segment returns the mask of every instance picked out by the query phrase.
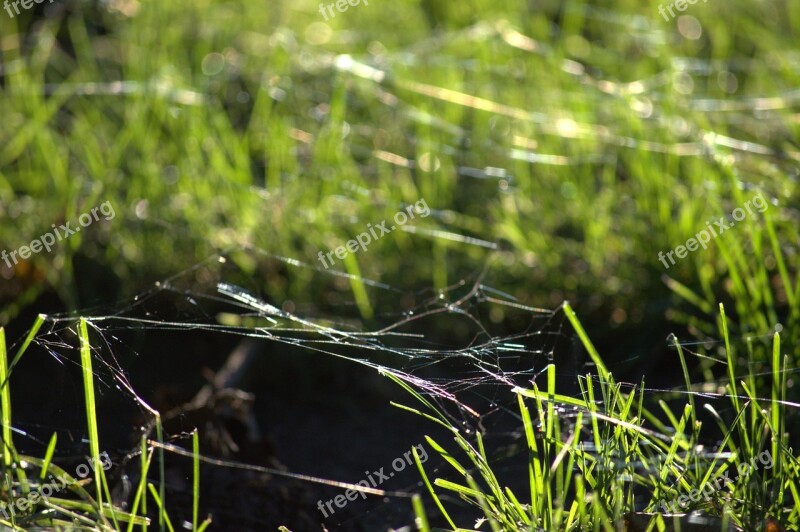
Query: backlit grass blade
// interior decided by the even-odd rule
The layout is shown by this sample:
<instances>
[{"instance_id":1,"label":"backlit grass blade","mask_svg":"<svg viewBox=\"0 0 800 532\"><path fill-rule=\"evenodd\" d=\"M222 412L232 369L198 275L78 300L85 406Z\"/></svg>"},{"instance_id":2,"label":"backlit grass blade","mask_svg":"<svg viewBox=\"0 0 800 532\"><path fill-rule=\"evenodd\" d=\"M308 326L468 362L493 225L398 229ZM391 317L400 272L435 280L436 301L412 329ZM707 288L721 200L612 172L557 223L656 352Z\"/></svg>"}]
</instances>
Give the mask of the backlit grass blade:
<instances>
[{"instance_id":1,"label":"backlit grass blade","mask_svg":"<svg viewBox=\"0 0 800 532\"><path fill-rule=\"evenodd\" d=\"M9 371L13 370L16 365L29 346L35 336L38 332L47 317L45 314L39 314L36 319L26 338L18 350L9 366Z\"/></svg>"},{"instance_id":2,"label":"backlit grass blade","mask_svg":"<svg viewBox=\"0 0 800 532\"><path fill-rule=\"evenodd\" d=\"M539 495L543 490L541 483L542 474L541 469L542 467L539 458L537 445L530 413L524 401L522 394L518 392L517 397L528 448L528 462L529 482L531 502L531 514L535 513L539 514ZM532 514L530 519L535 519Z\"/></svg>"},{"instance_id":3,"label":"backlit grass blade","mask_svg":"<svg viewBox=\"0 0 800 532\"><path fill-rule=\"evenodd\" d=\"M140 509L143 516L147 514L146 502L147 496L147 477L153 454L153 448L148 449L146 445L146 436L142 434L141 441L140 468L141 466L139 484L135 492L133 501L131 506L131 510L134 514ZM134 525L133 521L128 523L127 532L132 532ZM141 523L142 531L146 532L148 522Z\"/></svg>"},{"instance_id":4,"label":"backlit grass blade","mask_svg":"<svg viewBox=\"0 0 800 532\"><path fill-rule=\"evenodd\" d=\"M434 501L442 514L453 529L457 528L456 526L445 509L441 501L435 491L425 471L416 448L413 446L411 450L415 459L415 462L425 484Z\"/></svg>"},{"instance_id":5,"label":"backlit grass blade","mask_svg":"<svg viewBox=\"0 0 800 532\"><path fill-rule=\"evenodd\" d=\"M193 461L193 507L192 520L193 530L197 531L198 525L199 501L200 468L199 453L199 439L198 430L193 430L192 435Z\"/></svg>"},{"instance_id":6,"label":"backlit grass blade","mask_svg":"<svg viewBox=\"0 0 800 532\"><path fill-rule=\"evenodd\" d=\"M101 465L100 453L99 432L97 426L97 412L94 388L94 376L92 362L91 346L89 341L86 318L81 318L79 322L80 352L84 387L84 391L91 458L93 463L94 478L96 485L96 494L98 507L103 508L103 494L109 503L110 515L114 524L115 528L119 528L114 513L107 481L105 475L105 469ZM105 513L101 512L100 517L101 521L107 524L105 520Z\"/></svg>"},{"instance_id":7,"label":"backlit grass blade","mask_svg":"<svg viewBox=\"0 0 800 532\"><path fill-rule=\"evenodd\" d=\"M95 464L94 471L97 504L102 506L102 468L97 466L101 463L100 458L99 436L97 425L97 413L94 389L94 378L92 366L91 346L89 342L86 318L81 318L79 322L80 353L84 387L84 397L86 409L88 432L91 457Z\"/></svg>"},{"instance_id":8,"label":"backlit grass blade","mask_svg":"<svg viewBox=\"0 0 800 532\"><path fill-rule=\"evenodd\" d=\"M47 475L52 458L54 454L57 442L57 433L54 432L52 435L47 448L45 456L43 460L43 465L40 472L40 480L45 480Z\"/></svg>"},{"instance_id":9,"label":"backlit grass blade","mask_svg":"<svg viewBox=\"0 0 800 532\"><path fill-rule=\"evenodd\" d=\"M694 401L694 395L692 391L691 381L683 350L676 336L672 335L673 343L677 350L687 389L689 403L691 407L692 423L693 427L697 425L696 413L696 409Z\"/></svg>"},{"instance_id":10,"label":"backlit grass blade","mask_svg":"<svg viewBox=\"0 0 800 532\"><path fill-rule=\"evenodd\" d=\"M566 315L597 368L599 374L604 382L613 382L609 372L596 349L592 343L569 303L565 301L562 306Z\"/></svg>"},{"instance_id":11,"label":"backlit grass blade","mask_svg":"<svg viewBox=\"0 0 800 532\"><path fill-rule=\"evenodd\" d=\"M729 395L734 408L737 412L741 412L737 390L737 382L735 374L738 365L733 350L731 349L727 319L725 312L724 306L721 302L719 305L720 321L720 326L723 336L726 352L729 383ZM737 425L742 442L746 448L750 448L750 439L746 425L745 417L741 416Z\"/></svg>"},{"instance_id":12,"label":"backlit grass blade","mask_svg":"<svg viewBox=\"0 0 800 532\"><path fill-rule=\"evenodd\" d=\"M415 523L419 532L430 532L431 530L427 518L422 500L419 495L414 495L412 499L412 504L416 518L415 519Z\"/></svg>"},{"instance_id":13,"label":"backlit grass blade","mask_svg":"<svg viewBox=\"0 0 800 532\"><path fill-rule=\"evenodd\" d=\"M780 335L777 331L773 336L772 370L771 403L771 423L773 431L771 440L772 444L772 455L775 462L775 468L774 473L777 477L780 473L780 455L778 452L783 435L782 424L784 418L783 414L783 408L780 402L783 381L781 369L780 344Z\"/></svg>"},{"instance_id":14,"label":"backlit grass blade","mask_svg":"<svg viewBox=\"0 0 800 532\"><path fill-rule=\"evenodd\" d=\"M11 411L10 388L8 380L6 340L4 328L0 327L0 409L2 409L2 413L3 456L3 463L6 469L10 468L12 461L12 448L13 444L11 426Z\"/></svg>"},{"instance_id":15,"label":"backlit grass blade","mask_svg":"<svg viewBox=\"0 0 800 532\"><path fill-rule=\"evenodd\" d=\"M152 497L155 501L157 506L161 521L163 521L164 525L170 532L174 532L174 528L167 514L161 498L158 491L152 483L148 483L148 488Z\"/></svg>"}]
</instances>

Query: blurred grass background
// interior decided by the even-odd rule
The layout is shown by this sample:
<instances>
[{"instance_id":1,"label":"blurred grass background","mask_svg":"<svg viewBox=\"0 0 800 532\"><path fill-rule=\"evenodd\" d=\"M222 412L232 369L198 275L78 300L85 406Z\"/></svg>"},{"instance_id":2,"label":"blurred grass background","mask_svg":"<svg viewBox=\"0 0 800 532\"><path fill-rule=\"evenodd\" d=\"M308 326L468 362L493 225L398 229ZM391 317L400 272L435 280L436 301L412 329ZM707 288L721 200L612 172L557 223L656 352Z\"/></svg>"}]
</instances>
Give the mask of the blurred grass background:
<instances>
[{"instance_id":1,"label":"blurred grass background","mask_svg":"<svg viewBox=\"0 0 800 532\"><path fill-rule=\"evenodd\" d=\"M59 224L110 200L117 215L10 269L0 262L0 323L8 323L26 309L39 313L43 295L52 292L70 310L131 295L219 251L251 246L317 266L317 253L331 250L410 203L424 197L433 215L413 222L414 232L395 232L335 265L338 269L405 289L442 288L490 266L490 285L534 306L554 307L569 298L599 344L637 368L655 362L646 356L664 349L666 332L677 328L700 338L715 337L714 310L721 300L733 315L735 335L768 335L779 322L795 362L798 356L798 151L800 55L797 49L800 3L709 0L692 5L676 19L665 22L654 1L507 1L370 0L324 21L317 2L55 1L11 17L0 12L2 58L0 104L0 248L14 250ZM311 291L323 306L337 301L338 293L361 289L360 282L313 275L313 270L272 271L248 254L233 253L254 288L280 303ZM772 202L765 213L753 216L666 271L658 258L760 192ZM364 318L412 306L407 299L365 302L361 297L359 311ZM497 251L458 241L461 236L498 244Z\"/></svg>"}]
</instances>

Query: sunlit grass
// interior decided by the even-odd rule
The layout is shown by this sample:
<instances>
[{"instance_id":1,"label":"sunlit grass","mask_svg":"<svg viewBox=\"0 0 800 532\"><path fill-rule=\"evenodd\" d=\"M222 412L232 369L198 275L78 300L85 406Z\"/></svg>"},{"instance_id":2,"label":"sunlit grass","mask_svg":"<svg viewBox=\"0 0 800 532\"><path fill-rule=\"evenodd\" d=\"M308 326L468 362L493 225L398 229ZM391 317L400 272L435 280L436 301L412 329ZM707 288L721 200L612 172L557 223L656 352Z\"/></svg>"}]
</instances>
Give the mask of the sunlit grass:
<instances>
[{"instance_id":1,"label":"sunlit grass","mask_svg":"<svg viewBox=\"0 0 800 532\"><path fill-rule=\"evenodd\" d=\"M657 397L642 387L618 384L610 373L584 376L582 395L576 398L557 394L555 387L555 366L548 367L546 388L517 389L520 415L528 451L530 494L515 493L504 487L492 471L492 458L485 453L480 432L471 437L451 425L443 414L399 380L395 379L425 405L429 417L451 431L454 439L445 445L428 438L428 443L449 464L464 484L438 477L431 482L418 458L417 463L427 488L453 529L468 530L456 526L439 500L444 491L470 503L493 530L516 531L551 530L618 530L624 521L635 530L663 530L665 526L690 526L689 512L699 511L706 516L708 530L727 530L730 524L745 530L763 529L770 520L789 526L800 524L800 509L796 504L800 479L800 463L788 444L788 434L781 429L785 407L780 398L785 392L785 379L777 369L771 402L760 404L757 397L770 394L764 386L750 390L745 382L728 384L733 416L721 416L703 394L689 395L690 400L679 413L659 399L658 404L668 419L668 425L661 424L651 408L655 406ZM706 449L700 444L703 427L695 415L696 402L713 414L723 437L717 449ZM426 522L425 509L415 508L420 522ZM780 351L780 336L774 335L775 353ZM451 478L452 470L439 472L440 476ZM587 351L593 349L586 337L582 335ZM597 384L602 400L591 392ZM740 405L739 394L744 394L746 402ZM461 455L469 464L458 462Z\"/></svg>"},{"instance_id":2,"label":"sunlit grass","mask_svg":"<svg viewBox=\"0 0 800 532\"><path fill-rule=\"evenodd\" d=\"M582 380L581 397L559 396L552 385L517 392L530 454L530 494L511 494L497 485L478 442L453 435L474 472L461 484L428 482L432 494L438 488L464 496L485 514L491 527L594 527L634 510L642 499L618 481L617 460L636 484L662 498L706 485L733 464L768 448L776 460L770 484L738 485L709 503L709 512L745 524L758 517L755 507L779 516L789 498L797 502L797 461L787 449L787 402L799 397L790 373L800 360L800 278L798 274L797 141L798 35L800 4L736 0L720 6L698 2L679 19L664 22L654 3L625 0L607 8L584 0L529 2L371 2L323 23L315 2L116 2L114 9L63 11L34 25L0 15L2 50L0 105L0 249L15 250L89 207L110 200L118 218L94 225L3 273L1 323L5 325L50 287L70 310L140 292L145 285L191 266L220 249L227 249L250 283L277 301L352 290L363 319L399 310L397 300L371 301L359 276L398 285L442 289L491 263L495 287L526 303L553 308L567 298L605 334L615 338L622 326L653 346L646 327L663 316L697 338L697 373L692 373L681 340L672 339L688 388L724 380L734 419L710 409L730 458L707 460L698 454L700 396L689 393L687 409L650 404L647 391L615 382L609 357L628 358L632 353L598 353L570 306L563 307L598 372ZM339 265L353 280L341 285L302 269L291 279L236 250L251 246L314 265L318 251L330 249L421 197L434 209L416 232L397 232ZM88 519L111 526L141 524L150 502L163 529L171 526L165 507L163 448L155 452L142 443L141 476L130 515L109 506L108 484L98 471L93 490L76 492L82 506L62 502L63 522ZM756 193L762 192L771 205L666 271L656 259ZM43 323L41 316L9 364L0 331L0 382L6 486L28 494L33 484L12 444L9 376ZM80 322L81 355L91 456L99 453L87 322ZM580 409L572 422L557 419L557 406ZM498 244L499 252L464 243L464 236ZM38 475L51 468L56 442L53 438ZM159 485L148 485L146 474L155 455ZM196 468L192 526L199 525ZM797 523L797 509L781 519ZM631 463L653 465L642 474Z\"/></svg>"},{"instance_id":3,"label":"sunlit grass","mask_svg":"<svg viewBox=\"0 0 800 532\"><path fill-rule=\"evenodd\" d=\"M3 446L7 462L2 465L3 493L0 502L8 519L0 518L0 524L15 530L51 530L58 527L64 527L70 530L132 530L136 526L146 531L149 520L146 516L146 488L155 489L147 481L153 450L146 447L143 440L140 484L132 494L133 501L132 510L128 511L111 503L111 491L105 472L105 461L101 459L101 446L97 423L97 409L94 396L94 376L92 368L92 350L85 318L78 322L81 362L84 379L84 394L90 459L93 463L94 477L85 479L72 476L53 462L57 444L56 433L51 437L43 459L32 456L18 454L13 441L10 385L7 376L7 354L4 329L0 327L0 415L3 423ZM33 337L46 318L40 315L30 333L15 356L13 366L23 356ZM174 530L157 491L152 491L152 495L165 529ZM66 491L48 495L40 489L54 478L59 479ZM199 473L195 465L194 499L199 501ZM208 519L198 525L196 516L193 522L193 530L202 531L211 523ZM88 482L94 483L93 494L83 487ZM23 506L18 503L22 500L27 500ZM199 454L195 445L194 456Z\"/></svg>"}]
</instances>

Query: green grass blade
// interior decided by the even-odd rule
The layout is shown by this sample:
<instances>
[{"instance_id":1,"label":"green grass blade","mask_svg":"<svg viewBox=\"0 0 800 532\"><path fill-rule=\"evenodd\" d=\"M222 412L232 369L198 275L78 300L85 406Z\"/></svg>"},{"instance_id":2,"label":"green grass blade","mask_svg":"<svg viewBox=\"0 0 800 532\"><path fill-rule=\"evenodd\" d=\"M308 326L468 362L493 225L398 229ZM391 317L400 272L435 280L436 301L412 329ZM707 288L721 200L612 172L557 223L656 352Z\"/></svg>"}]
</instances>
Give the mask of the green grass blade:
<instances>
[{"instance_id":1,"label":"green grass blade","mask_svg":"<svg viewBox=\"0 0 800 532\"><path fill-rule=\"evenodd\" d=\"M192 433L193 461L193 510L192 519L193 530L196 531L198 527L199 499L200 472L199 451L199 438L198 431L194 430Z\"/></svg>"},{"instance_id":2,"label":"green grass blade","mask_svg":"<svg viewBox=\"0 0 800 532\"><path fill-rule=\"evenodd\" d=\"M43 460L43 465L40 471L40 480L45 480L48 471L54 454L57 442L57 433L54 432L51 437L47 448L45 456Z\"/></svg>"},{"instance_id":3,"label":"green grass blade","mask_svg":"<svg viewBox=\"0 0 800 532\"><path fill-rule=\"evenodd\" d=\"M153 454L153 449L148 450L146 446L146 436L143 435L141 441L141 468L139 485L135 492L133 501L131 505L131 511L135 514L140 503L141 503L141 513L146 516L146 505L147 477ZM133 532L134 522L129 522L127 532ZM141 524L143 532L146 532L148 523L145 522Z\"/></svg>"},{"instance_id":4,"label":"green grass blade","mask_svg":"<svg viewBox=\"0 0 800 532\"><path fill-rule=\"evenodd\" d=\"M415 459L415 462L424 482L440 511L453 529L457 528L444 507L428 477L420 460L418 452L416 448L412 447L412 452Z\"/></svg>"},{"instance_id":5,"label":"green grass blade","mask_svg":"<svg viewBox=\"0 0 800 532\"><path fill-rule=\"evenodd\" d=\"M689 404L691 405L692 427L697 427L696 410L694 399L694 395L692 391L691 381L683 350L676 336L673 335L673 343L677 350L687 388Z\"/></svg>"},{"instance_id":6,"label":"green grass blade","mask_svg":"<svg viewBox=\"0 0 800 532\"><path fill-rule=\"evenodd\" d=\"M589 354L597 369L602 381L607 382L614 382L610 374L593 344L589 338L583 327L569 303L565 301L562 306L566 315L579 337L584 346Z\"/></svg>"},{"instance_id":7,"label":"green grass blade","mask_svg":"<svg viewBox=\"0 0 800 532\"><path fill-rule=\"evenodd\" d=\"M8 380L7 359L6 341L4 328L0 327L0 409L2 409L2 413L3 457L3 463L6 469L11 467L12 461L12 452L13 444L11 427L11 411L10 388Z\"/></svg>"},{"instance_id":8,"label":"green grass blade","mask_svg":"<svg viewBox=\"0 0 800 532\"><path fill-rule=\"evenodd\" d=\"M430 528L422 501L421 497L418 495L414 495L412 499L412 504L415 516L415 524L419 532L430 532Z\"/></svg>"},{"instance_id":9,"label":"green grass blade","mask_svg":"<svg viewBox=\"0 0 800 532\"><path fill-rule=\"evenodd\" d=\"M161 520L170 532L174 532L174 528L169 518L163 505L163 503L158 491L152 483L148 483L148 488L152 497L155 500Z\"/></svg>"},{"instance_id":10,"label":"green grass blade","mask_svg":"<svg viewBox=\"0 0 800 532\"><path fill-rule=\"evenodd\" d=\"M88 335L86 318L81 318L79 322L80 353L84 387L84 393L91 458L95 464L94 471L97 504L102 508L103 484L104 477L102 467L98 467L101 462L100 457L99 435L97 425L97 413L94 389L91 348Z\"/></svg>"},{"instance_id":11,"label":"green grass blade","mask_svg":"<svg viewBox=\"0 0 800 532\"><path fill-rule=\"evenodd\" d=\"M36 319L25 340L16 353L14 358L9 366L9 371L13 370L16 365L29 346L35 336L38 332L47 317L45 314L39 314Z\"/></svg>"}]
</instances>

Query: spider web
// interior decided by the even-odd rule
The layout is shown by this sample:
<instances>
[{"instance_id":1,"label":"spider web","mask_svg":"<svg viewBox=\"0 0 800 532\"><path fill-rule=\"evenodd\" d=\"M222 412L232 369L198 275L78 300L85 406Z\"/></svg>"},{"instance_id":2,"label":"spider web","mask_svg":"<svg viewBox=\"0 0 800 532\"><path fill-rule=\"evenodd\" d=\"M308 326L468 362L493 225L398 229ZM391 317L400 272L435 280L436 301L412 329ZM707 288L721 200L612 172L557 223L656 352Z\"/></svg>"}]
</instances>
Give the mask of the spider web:
<instances>
[{"instance_id":1,"label":"spider web","mask_svg":"<svg viewBox=\"0 0 800 532\"><path fill-rule=\"evenodd\" d=\"M220 424L187 415L191 397L214 378L208 368L218 369L236 344L255 343L266 347L257 353L257 368L246 368L246 374L269 370L288 382L303 381L312 354L318 361L333 360L341 369L326 365L321 372L371 374L398 392L390 399L378 394L381 401L407 405L429 414L414 398L384 377L389 375L408 384L445 415L450 424L469 437L475 431L482 433L493 469L510 486L525 492L524 460L527 455L514 389L528 388L550 364L557 364L560 391L574 396L576 376L592 372L563 311L529 307L491 286L492 265L445 289L411 292L413 304L407 310L379 312L369 328L359 317L356 301L342 297L329 306L316 304L310 292L306 300L272 301L260 294L258 283L237 264L254 260L291 276L308 273L327 279L361 283L375 302L386 301L389 307L407 290L326 269L252 247L212 256L127 301L81 311L90 328L101 438L122 473L116 500L125 501L138 479L133 467L140 458L136 440L144 433L153 448L164 454L166 462L189 461L189 434L197 427L201 434L222 430ZM329 438L335 447L321 464L304 460L285 466L278 451L272 460L259 460L225 444L227 435L207 444L201 459L209 471L201 477L232 491L239 488L229 477L252 479L268 477L271 482L316 494L302 497L300 527L324 524L331 530L373 530L410 522L408 498L425 490L414 467L400 480L366 488L355 483L400 455L397 439L406 447L425 443L425 434L442 443L448 435L426 419L394 408L397 417L414 418L399 429L401 436L386 437L387 450L357 451L359 434L349 425ZM41 455L52 432L59 435L57 459L69 463L85 461L86 445L76 315L51 315L33 340L34 349L11 368L12 374L32 366L31 372L57 379L49 389L25 393L25 379L11 378L13 400L22 397L21 416L15 404L15 428L20 452ZM280 430L261 424L261 433L316 438L323 426L313 407L300 406ZM352 503L354 508L325 520L317 513L314 500L329 500L349 488L380 497ZM273 390L243 378L228 386L237 393L215 396L230 417L231 404L272 397ZM358 412L381 430L391 431L397 421L379 413ZM428 475L457 480L450 467L432 458ZM166 478L169 500L180 500L181 482ZM574 407L558 406L556 412L568 425L578 412ZM192 354L212 350L216 344L222 351L198 364L192 362ZM154 430L157 411L165 421L165 440L159 443ZM345 385L333 393L357 396L365 390ZM722 394L683 391L712 402ZM28 423L26 419L60 419L61 425ZM326 469L326 461L351 461L346 467ZM315 394L312 384L303 386L296 398ZM295 525L291 514L280 513L280 524ZM230 524L216 507L213 512L226 529ZM256 530L268 517L258 516L249 523ZM670 390L647 388L648 393L664 394ZM174 395L183 399L170 401L164 386ZM179 411L169 427L169 411ZM448 503L458 506L461 501L443 496ZM323 389L318 394L326 398L332 391Z\"/></svg>"},{"instance_id":2,"label":"spider web","mask_svg":"<svg viewBox=\"0 0 800 532\"><path fill-rule=\"evenodd\" d=\"M252 247L210 257L127 301L80 311L89 324L98 397L101 440L110 446L114 462L128 470L140 458L136 440L143 432L155 447L174 457L188 456L188 435L197 424L181 415L180 431L165 429L165 443L157 444L154 429L156 411L165 417L163 393L144 376L163 367L170 379L188 355L174 349L175 344L210 341L226 345L238 342L256 342L268 347L257 356L268 360L263 367L283 367L283 359L308 353L336 360L350 368L354 364L377 375L398 392L392 400L425 411L417 401L385 377L387 373L416 389L465 434L481 430L500 454L518 454L519 420L513 389L518 386L529 388L535 377L555 359L577 359L571 332L566 332L563 312L527 306L487 284L490 267L445 289L411 292L412 307L402 311L379 312L368 329L358 315L356 302L344 298L322 310L313 301L271 302L260 294L256 283L236 263L243 256L284 270L288 278L300 271L327 279L361 283L375 301L396 300L403 289L311 265ZM21 437L16 443L22 453L42 453L50 433L59 434L58 459L80 461L80 452L86 453L76 315L47 316L30 349L11 372L21 372L25 366L37 366L40 374L59 375L50 391L37 394L37 409L15 408L15 428ZM318 466L299 471L277 465L249 464L235 453L206 452L202 457L207 466L263 474L340 491L354 486L359 478L332 478L316 473ZM422 492L417 471L401 485L387 483L366 492L400 500ZM330 529L360 529L365 515L376 512L381 521L389 506L382 500L353 515L325 522ZM397 416L414 418L419 433L404 435L405 448L425 442L424 435L436 430L433 423L395 408ZM178 384L183 403L212 378L198 368ZM55 417L64 423L60 426L31 424L25 420ZM362 470L384 466L400 454L388 454L378 463L361 463ZM12 397L17 398L16 384L24 379L12 379ZM269 396L270 391L255 389L254 396ZM219 367L219 355L204 367ZM441 465L434 465L432 471L442 475ZM126 481L128 486L137 480L133 473ZM130 491L120 490L120 500ZM568 365L574 377L575 363ZM377 423L391 427L385 419Z\"/></svg>"},{"instance_id":3,"label":"spider web","mask_svg":"<svg viewBox=\"0 0 800 532\"><path fill-rule=\"evenodd\" d=\"M491 266L440 291L416 291L334 271L252 247L212 256L128 301L80 311L90 324L96 384L100 399L101 436L116 463L124 470L118 499L125 499L125 486L138 480L127 466L138 460L137 439L142 432L153 441L153 415L186 404L208 381L201 368L219 368L239 342L254 341L269 347L258 356L291 386L305 380L303 363L329 359L361 375L385 373L404 381L437 406L463 433L483 432L495 464L505 456L518 456L519 420L513 400L515 387L527 387L554 361L561 372L559 385L569 393L575 375L585 373L583 354L560 309L531 308L492 286L497 270ZM767 98L731 100L692 98L691 108L708 113L721 122L740 122L748 134L737 140L684 124L689 142L665 143L628 137L616 128L587 122L579 116L565 120L419 82L393 82L390 69L383 71L358 57L318 53L311 62L367 81L363 89L388 107L396 107L407 124L427 124L453 133L452 151L464 154L464 129L424 112L395 94L403 91L535 125L536 134L566 139L564 153L536 153L523 138L501 160L524 161L541 166L605 163L610 156L601 152L573 155L569 144L594 137L613 147L679 155L683 157L720 156L716 148L729 148L741 158L754 153L767 165L788 165L766 146L747 141L765 123L778 119L772 112L757 120L741 120L768 102L776 111L797 104L795 89ZM81 462L86 451L84 411L76 331L77 315L48 315L29 352L10 371L17 447L39 457L53 431L59 435L57 460ZM239 485L259 474L340 492L364 476L362 470L383 467L400 454L392 449L354 459L361 435L342 434L328 458L359 462L345 474L325 474L323 464L257 464L204 451L204 461L217 470L233 469L242 472ZM562 70L582 84L599 88L607 101L635 94L635 111L665 128L675 127L676 116L651 113L661 87L671 79L711 78L725 66L702 61L680 62L650 78L623 84L599 78L577 62L564 59ZM427 40L390 60L396 66L430 55L451 67L456 60L440 54L449 40L495 40L503 49L550 58L560 57L553 50L502 23L482 23L440 39ZM253 279L251 270L240 266L248 261L264 264L267 271L282 271L287 279L312 277L338 297L321 306L314 294L274 301L264 295L266 280ZM355 511L325 522L329 528L372 530L370 517L388 512L372 497ZM159 446L169 457L182 457L195 420L184 418ZM410 476L376 488L374 492L400 500L425 490ZM454 233L407 226L405 231L495 250L497 245ZM458 166L458 175L476 179L506 178L514 189L508 169ZM347 287L360 286L379 310L368 325L360 319L358 302ZM412 169L418 164L402 154L354 147L377 160ZM661 37L641 26L641 18L626 18L616 22L635 30L644 43ZM417 432L402 434L404 448L422 442L430 424L420 418ZM299 419L289 428L309 438L317 438L322 430ZM107 89L111 95L139 91L134 83ZM159 371L172 386L154 385L146 378ZM176 92L169 96L189 105L197 94ZM396 401L419 408L410 396L397 389ZM520 477L517 469L512 465L497 467L497 473ZM742 61L727 66L738 72L756 68ZM274 392L263 388L247 388L260 399ZM311 133L296 130L297 141L310 144ZM313 501L302 509L322 522ZM180 492L181 479L169 478L170 492ZM434 474L450 478L448 472L431 461ZM609 19L614 12L592 10L592 16ZM211 484L229 482L210 471ZM513 69L497 66L498 75L514 74ZM353 129L375 134L369 123ZM786 62L797 65L797 54L787 54ZM487 144L498 151L501 145L488 138ZM797 161L797 151L789 150L789 160ZM44 425L30 420L59 419ZM86 93L103 93L99 84ZM262 432L275 432L274 427L261 426ZM337 392L347 393L348 380ZM265 524L254 517L253 527ZM696 394L710 400L715 394ZM290 516L280 524L293 525Z\"/></svg>"}]
</instances>

